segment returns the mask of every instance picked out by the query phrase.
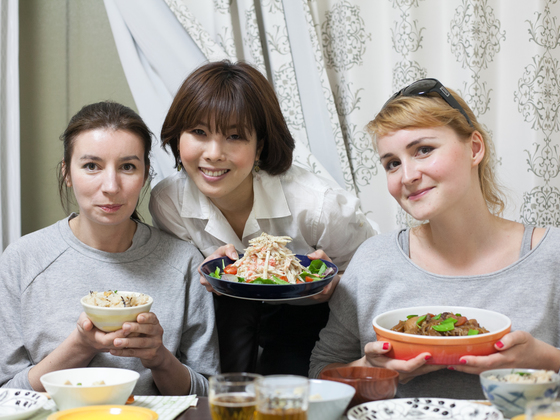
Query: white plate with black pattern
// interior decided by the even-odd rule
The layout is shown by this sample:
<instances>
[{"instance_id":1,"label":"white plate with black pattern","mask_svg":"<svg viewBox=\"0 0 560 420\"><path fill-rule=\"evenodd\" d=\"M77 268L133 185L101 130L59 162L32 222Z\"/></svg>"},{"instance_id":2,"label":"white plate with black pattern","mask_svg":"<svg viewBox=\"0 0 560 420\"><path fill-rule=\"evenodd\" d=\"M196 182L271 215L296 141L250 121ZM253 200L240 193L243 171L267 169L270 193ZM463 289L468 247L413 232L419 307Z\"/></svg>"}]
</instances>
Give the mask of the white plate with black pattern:
<instances>
[{"instance_id":1,"label":"white plate with black pattern","mask_svg":"<svg viewBox=\"0 0 560 420\"><path fill-rule=\"evenodd\" d=\"M350 409L347 414L348 419L353 420L403 419L428 420L439 420L443 419L464 420L499 420L503 419L502 413L494 407L465 400L434 398L404 398L402 399L397 399L374 401L361 404Z\"/></svg>"},{"instance_id":2,"label":"white plate with black pattern","mask_svg":"<svg viewBox=\"0 0 560 420\"><path fill-rule=\"evenodd\" d=\"M48 400L46 396L32 390L18 389L0 388L0 420L16 420L28 418L41 409Z\"/></svg>"}]
</instances>

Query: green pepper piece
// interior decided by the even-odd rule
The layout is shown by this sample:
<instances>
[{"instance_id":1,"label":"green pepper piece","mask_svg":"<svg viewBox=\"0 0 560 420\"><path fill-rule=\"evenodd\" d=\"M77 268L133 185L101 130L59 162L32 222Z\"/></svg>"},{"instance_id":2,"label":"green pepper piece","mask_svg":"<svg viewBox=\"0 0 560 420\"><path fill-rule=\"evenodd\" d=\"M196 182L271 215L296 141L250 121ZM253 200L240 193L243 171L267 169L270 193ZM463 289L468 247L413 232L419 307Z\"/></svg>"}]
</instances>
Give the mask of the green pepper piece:
<instances>
[{"instance_id":1,"label":"green pepper piece","mask_svg":"<svg viewBox=\"0 0 560 420\"><path fill-rule=\"evenodd\" d=\"M407 318L408 319L418 316L419 315L408 315Z\"/></svg>"},{"instance_id":2,"label":"green pepper piece","mask_svg":"<svg viewBox=\"0 0 560 420\"><path fill-rule=\"evenodd\" d=\"M272 276L273 280L275 284L290 284L289 282L279 278L276 276Z\"/></svg>"},{"instance_id":3,"label":"green pepper piece","mask_svg":"<svg viewBox=\"0 0 560 420\"><path fill-rule=\"evenodd\" d=\"M478 330L470 329L469 330L467 335L471 336L472 335L478 335L479 333L479 331Z\"/></svg>"},{"instance_id":4,"label":"green pepper piece","mask_svg":"<svg viewBox=\"0 0 560 420\"><path fill-rule=\"evenodd\" d=\"M434 325L432 328L436 331L441 332L452 331L454 328L454 324L450 322L445 323L445 322L440 323L442 324Z\"/></svg>"},{"instance_id":5,"label":"green pepper piece","mask_svg":"<svg viewBox=\"0 0 560 420\"><path fill-rule=\"evenodd\" d=\"M456 313L455 315L461 317L462 315L460 313Z\"/></svg>"},{"instance_id":6,"label":"green pepper piece","mask_svg":"<svg viewBox=\"0 0 560 420\"><path fill-rule=\"evenodd\" d=\"M441 316L441 313L440 313L431 319L435 320L439 320Z\"/></svg>"},{"instance_id":7,"label":"green pepper piece","mask_svg":"<svg viewBox=\"0 0 560 420\"><path fill-rule=\"evenodd\" d=\"M417 321L416 320L416 325L420 325L420 323L424 321L426 319L426 315L422 315L424 316L419 317Z\"/></svg>"},{"instance_id":8,"label":"green pepper piece","mask_svg":"<svg viewBox=\"0 0 560 420\"><path fill-rule=\"evenodd\" d=\"M454 318L450 317L451 318L448 318L444 320L440 323L440 325L443 324L448 323L455 324L458 320Z\"/></svg>"}]
</instances>

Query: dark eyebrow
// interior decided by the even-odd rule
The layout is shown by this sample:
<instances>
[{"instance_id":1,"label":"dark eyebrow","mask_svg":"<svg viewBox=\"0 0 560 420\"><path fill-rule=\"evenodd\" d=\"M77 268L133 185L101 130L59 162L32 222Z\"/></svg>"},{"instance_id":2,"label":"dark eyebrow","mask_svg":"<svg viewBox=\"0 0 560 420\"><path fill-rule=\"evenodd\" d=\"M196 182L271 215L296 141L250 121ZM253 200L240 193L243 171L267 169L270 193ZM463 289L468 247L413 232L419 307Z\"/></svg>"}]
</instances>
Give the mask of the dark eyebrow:
<instances>
[{"instance_id":1,"label":"dark eyebrow","mask_svg":"<svg viewBox=\"0 0 560 420\"><path fill-rule=\"evenodd\" d=\"M89 160L97 162L101 161L103 160L99 157L94 155L84 155L80 157L80 160ZM126 161L133 160L140 161L139 157L135 155L129 155L131 156L126 156L119 159L121 161Z\"/></svg>"},{"instance_id":2,"label":"dark eyebrow","mask_svg":"<svg viewBox=\"0 0 560 420\"><path fill-rule=\"evenodd\" d=\"M413 147L427 139L432 139L435 137L430 137L426 136L428 137L422 137L413 141L406 145L406 148L407 150ZM380 155L380 160L386 159L387 158L393 156L393 154L392 153L388 153L381 156Z\"/></svg>"}]
</instances>

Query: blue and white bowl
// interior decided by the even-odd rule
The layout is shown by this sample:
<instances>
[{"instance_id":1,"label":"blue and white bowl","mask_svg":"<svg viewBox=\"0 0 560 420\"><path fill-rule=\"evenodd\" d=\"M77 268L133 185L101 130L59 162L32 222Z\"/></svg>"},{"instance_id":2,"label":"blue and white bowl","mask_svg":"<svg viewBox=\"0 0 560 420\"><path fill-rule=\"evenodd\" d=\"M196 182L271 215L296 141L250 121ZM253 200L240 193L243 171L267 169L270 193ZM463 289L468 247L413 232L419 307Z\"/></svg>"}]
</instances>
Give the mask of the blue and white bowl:
<instances>
[{"instance_id":1,"label":"blue and white bowl","mask_svg":"<svg viewBox=\"0 0 560 420\"><path fill-rule=\"evenodd\" d=\"M498 369L486 371L480 374L480 380L484 394L489 401L503 413L505 418L511 418L518 415L524 414L526 406L529 402L535 401L544 404L548 404L554 401L558 395L560 388L560 375L554 373L552 382L540 383L504 382L489 377L503 377L511 373L532 373L537 371L534 369L516 369L508 368L506 369Z\"/></svg>"}]
</instances>

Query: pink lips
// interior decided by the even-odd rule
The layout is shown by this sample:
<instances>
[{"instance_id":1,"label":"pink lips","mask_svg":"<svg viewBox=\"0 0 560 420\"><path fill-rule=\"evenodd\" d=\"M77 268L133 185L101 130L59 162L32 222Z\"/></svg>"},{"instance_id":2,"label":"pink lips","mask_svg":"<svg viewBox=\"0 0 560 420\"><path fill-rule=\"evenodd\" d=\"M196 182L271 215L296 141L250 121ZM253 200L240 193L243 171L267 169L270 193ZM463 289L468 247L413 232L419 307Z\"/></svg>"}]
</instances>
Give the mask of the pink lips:
<instances>
[{"instance_id":1,"label":"pink lips","mask_svg":"<svg viewBox=\"0 0 560 420\"><path fill-rule=\"evenodd\" d=\"M429 191L434 187L430 187L428 188L422 189L417 191L413 193L408 196L408 199L413 201L416 200L420 199L422 197Z\"/></svg>"},{"instance_id":2,"label":"pink lips","mask_svg":"<svg viewBox=\"0 0 560 420\"><path fill-rule=\"evenodd\" d=\"M117 205L100 205L99 208L101 208L104 212L109 213L113 213L118 211L118 210L123 206L119 204Z\"/></svg>"}]
</instances>

